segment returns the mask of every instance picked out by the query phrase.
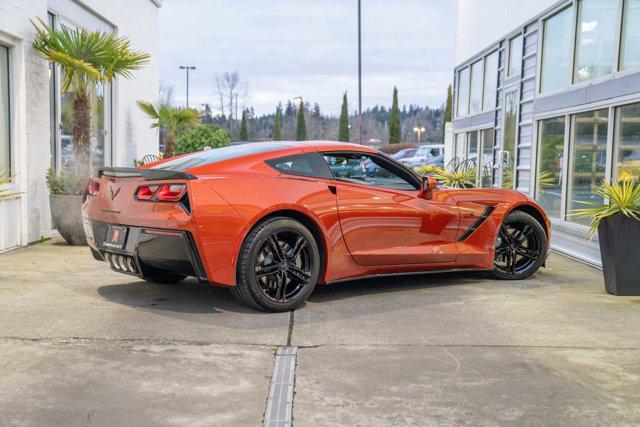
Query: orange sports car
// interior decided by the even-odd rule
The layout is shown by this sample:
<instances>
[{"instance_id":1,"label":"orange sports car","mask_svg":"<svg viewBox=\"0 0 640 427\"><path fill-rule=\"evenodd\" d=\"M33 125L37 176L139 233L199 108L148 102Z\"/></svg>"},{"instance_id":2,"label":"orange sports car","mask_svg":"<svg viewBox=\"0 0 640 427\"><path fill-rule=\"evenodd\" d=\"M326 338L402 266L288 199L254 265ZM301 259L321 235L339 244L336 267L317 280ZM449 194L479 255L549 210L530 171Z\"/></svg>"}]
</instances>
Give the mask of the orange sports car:
<instances>
[{"instance_id":1,"label":"orange sports car","mask_svg":"<svg viewBox=\"0 0 640 427\"><path fill-rule=\"evenodd\" d=\"M372 276L459 270L484 270L501 279L521 279L530 276L544 264L549 248L549 221L543 210L530 198L514 190L488 189L457 189L438 186L434 178L420 176L392 158L366 146L332 142L269 142L238 145L171 158L139 168L104 167L87 185L83 214L84 229L95 259L106 262L113 270L159 283L175 283L191 275L203 283L227 286L238 300L257 309L286 312L302 305L316 285ZM377 164L374 172L363 164Z\"/></svg>"}]
</instances>

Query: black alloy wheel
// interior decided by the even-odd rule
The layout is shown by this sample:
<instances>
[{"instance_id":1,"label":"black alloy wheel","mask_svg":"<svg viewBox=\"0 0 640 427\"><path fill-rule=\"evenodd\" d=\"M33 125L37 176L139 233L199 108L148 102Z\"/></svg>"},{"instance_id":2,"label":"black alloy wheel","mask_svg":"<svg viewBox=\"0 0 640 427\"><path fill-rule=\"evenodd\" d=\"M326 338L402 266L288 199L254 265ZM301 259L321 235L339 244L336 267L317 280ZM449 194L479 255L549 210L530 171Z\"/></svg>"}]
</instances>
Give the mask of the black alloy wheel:
<instances>
[{"instance_id":1,"label":"black alloy wheel","mask_svg":"<svg viewBox=\"0 0 640 427\"><path fill-rule=\"evenodd\" d=\"M547 236L541 224L529 214L521 211L515 211L508 215L500 227L496 243L493 275L502 279L523 279L530 276L537 271L545 260L548 245Z\"/></svg>"},{"instance_id":2,"label":"black alloy wheel","mask_svg":"<svg viewBox=\"0 0 640 427\"><path fill-rule=\"evenodd\" d=\"M255 264L255 278L264 296L278 303L285 303L295 299L297 295L307 287L312 276L313 255L308 240L298 231L291 229L274 231L264 242L258 252Z\"/></svg>"},{"instance_id":3,"label":"black alloy wheel","mask_svg":"<svg viewBox=\"0 0 640 427\"><path fill-rule=\"evenodd\" d=\"M239 255L236 286L230 288L233 295L240 301L254 308L270 311L289 311L301 306L313 290L320 272L320 252L314 237L308 229L299 222L290 218L278 217L269 219L255 227L246 238Z\"/></svg>"}]
</instances>

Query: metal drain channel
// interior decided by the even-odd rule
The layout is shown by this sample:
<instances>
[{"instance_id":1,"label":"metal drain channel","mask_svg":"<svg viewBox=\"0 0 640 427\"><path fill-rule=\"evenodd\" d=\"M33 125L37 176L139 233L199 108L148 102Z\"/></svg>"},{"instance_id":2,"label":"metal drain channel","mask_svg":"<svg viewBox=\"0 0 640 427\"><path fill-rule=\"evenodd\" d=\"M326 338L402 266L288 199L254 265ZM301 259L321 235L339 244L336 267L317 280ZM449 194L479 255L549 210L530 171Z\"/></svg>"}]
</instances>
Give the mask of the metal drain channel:
<instances>
[{"instance_id":1,"label":"metal drain channel","mask_svg":"<svg viewBox=\"0 0 640 427\"><path fill-rule=\"evenodd\" d=\"M264 419L263 426L269 427L291 426L292 420L292 411L294 384L295 368L298 347L290 346L280 346L277 350Z\"/></svg>"}]
</instances>

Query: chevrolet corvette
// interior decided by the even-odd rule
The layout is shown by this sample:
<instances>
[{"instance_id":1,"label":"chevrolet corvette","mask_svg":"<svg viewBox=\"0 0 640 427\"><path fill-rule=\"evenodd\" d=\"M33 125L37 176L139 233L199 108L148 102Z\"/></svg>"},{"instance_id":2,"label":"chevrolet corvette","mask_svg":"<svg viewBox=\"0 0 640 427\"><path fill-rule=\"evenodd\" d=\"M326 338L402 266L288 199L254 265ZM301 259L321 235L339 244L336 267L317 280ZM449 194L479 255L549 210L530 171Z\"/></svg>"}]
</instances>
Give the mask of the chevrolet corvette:
<instances>
[{"instance_id":1,"label":"chevrolet corvette","mask_svg":"<svg viewBox=\"0 0 640 427\"><path fill-rule=\"evenodd\" d=\"M192 153L136 168L104 167L88 182L82 211L84 228L93 256L115 271L158 283L176 283L190 276L203 283L227 286L239 302L263 311L289 311L302 305L317 285L365 277L443 271L482 270L499 279L524 279L544 265L549 249L549 221L542 208L529 197L512 189L457 189L440 186L434 178L420 176L400 162L369 147L353 144L315 141L251 143ZM383 173L367 174L364 165L374 162Z\"/></svg>"}]
</instances>

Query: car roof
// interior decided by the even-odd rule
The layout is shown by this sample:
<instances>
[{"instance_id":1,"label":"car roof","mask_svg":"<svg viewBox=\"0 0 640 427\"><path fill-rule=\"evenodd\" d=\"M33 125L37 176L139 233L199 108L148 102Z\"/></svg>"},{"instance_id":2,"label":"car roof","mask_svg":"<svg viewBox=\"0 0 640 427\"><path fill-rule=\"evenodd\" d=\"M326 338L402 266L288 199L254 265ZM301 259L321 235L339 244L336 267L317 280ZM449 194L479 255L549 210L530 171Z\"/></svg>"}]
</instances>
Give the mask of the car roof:
<instances>
[{"instance_id":1,"label":"car roof","mask_svg":"<svg viewBox=\"0 0 640 427\"><path fill-rule=\"evenodd\" d=\"M278 141L278 143L290 146L317 150L318 151L328 151L343 150L350 151L352 150L370 152L374 153L378 151L370 147L359 144L335 141L323 140L314 140L312 141ZM273 142L267 142L268 144Z\"/></svg>"},{"instance_id":2,"label":"car roof","mask_svg":"<svg viewBox=\"0 0 640 427\"><path fill-rule=\"evenodd\" d=\"M270 141L239 144L233 144L229 146L206 151L199 151L171 158L144 166L156 169L166 169L182 171L204 172L223 169L233 168L244 164L263 161L267 159L290 155L313 152L356 151L368 153L377 153L377 150L362 145L333 141Z\"/></svg>"}]
</instances>

